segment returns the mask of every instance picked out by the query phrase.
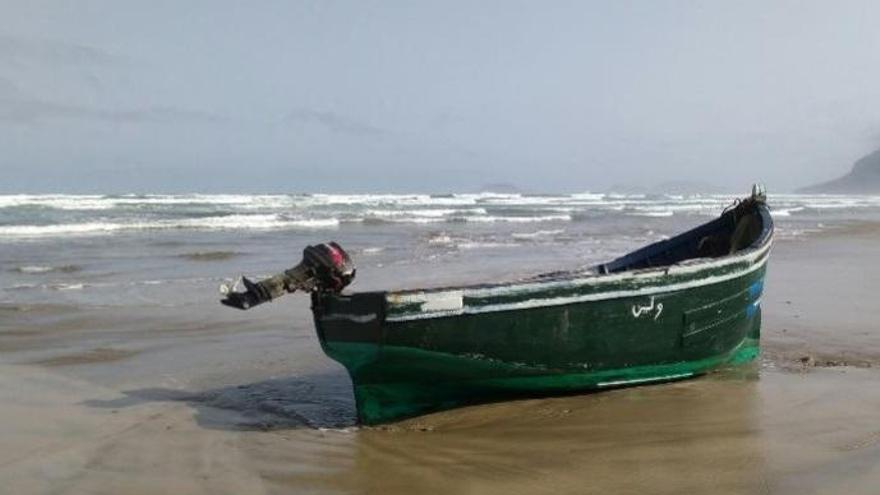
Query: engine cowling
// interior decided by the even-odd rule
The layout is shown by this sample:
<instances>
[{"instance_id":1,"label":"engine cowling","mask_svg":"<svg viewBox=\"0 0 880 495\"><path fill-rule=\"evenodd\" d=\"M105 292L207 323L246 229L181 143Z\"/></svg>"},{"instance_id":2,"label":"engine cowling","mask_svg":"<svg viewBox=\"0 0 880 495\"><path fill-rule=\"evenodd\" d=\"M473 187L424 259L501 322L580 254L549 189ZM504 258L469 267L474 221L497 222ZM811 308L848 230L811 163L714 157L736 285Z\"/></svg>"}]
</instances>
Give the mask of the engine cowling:
<instances>
[{"instance_id":1,"label":"engine cowling","mask_svg":"<svg viewBox=\"0 0 880 495\"><path fill-rule=\"evenodd\" d=\"M221 286L221 293L225 296L220 302L225 305L244 310L296 291L339 293L354 280L356 269L350 257L343 248L333 241L306 247L303 252L303 260L297 265L274 276L255 282L245 277L240 278L242 289L237 282L231 286L225 285Z\"/></svg>"}]
</instances>

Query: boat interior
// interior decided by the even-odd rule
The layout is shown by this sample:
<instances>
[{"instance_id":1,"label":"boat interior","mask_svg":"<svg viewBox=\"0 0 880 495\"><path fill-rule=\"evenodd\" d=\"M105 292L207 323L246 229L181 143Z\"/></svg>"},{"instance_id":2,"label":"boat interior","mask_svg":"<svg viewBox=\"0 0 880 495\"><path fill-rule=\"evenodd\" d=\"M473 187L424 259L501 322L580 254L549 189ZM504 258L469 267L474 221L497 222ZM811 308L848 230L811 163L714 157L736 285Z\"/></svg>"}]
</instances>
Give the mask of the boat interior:
<instances>
[{"instance_id":1,"label":"boat interior","mask_svg":"<svg viewBox=\"0 0 880 495\"><path fill-rule=\"evenodd\" d=\"M609 262L594 267L595 271L601 274L614 273L666 266L693 259L717 258L734 254L761 244L772 227L772 221L766 208L762 203L748 199L727 210L717 219L674 237L652 244Z\"/></svg>"}]
</instances>

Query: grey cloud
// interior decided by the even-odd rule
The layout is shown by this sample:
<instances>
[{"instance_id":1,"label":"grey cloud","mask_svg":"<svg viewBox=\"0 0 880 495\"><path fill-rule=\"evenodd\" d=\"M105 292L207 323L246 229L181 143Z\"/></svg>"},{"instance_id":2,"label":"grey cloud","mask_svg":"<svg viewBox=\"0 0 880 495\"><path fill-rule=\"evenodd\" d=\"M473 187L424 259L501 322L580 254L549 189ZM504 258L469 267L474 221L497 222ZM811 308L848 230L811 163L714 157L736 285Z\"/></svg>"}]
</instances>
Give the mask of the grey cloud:
<instances>
[{"instance_id":1,"label":"grey cloud","mask_svg":"<svg viewBox=\"0 0 880 495\"><path fill-rule=\"evenodd\" d=\"M869 146L875 147L880 146L880 129L875 125L871 125L869 126L865 126L861 134L862 140Z\"/></svg>"},{"instance_id":2,"label":"grey cloud","mask_svg":"<svg viewBox=\"0 0 880 495\"><path fill-rule=\"evenodd\" d=\"M123 58L111 53L94 47L72 43L45 39L37 39L16 37L0 35L0 60L10 63L17 63L33 61L52 64L81 65L106 66L116 65L122 62Z\"/></svg>"},{"instance_id":3,"label":"grey cloud","mask_svg":"<svg viewBox=\"0 0 880 495\"><path fill-rule=\"evenodd\" d=\"M19 97L21 93L17 86L10 81L10 80L0 76L0 100L7 98L12 98Z\"/></svg>"},{"instance_id":4,"label":"grey cloud","mask_svg":"<svg viewBox=\"0 0 880 495\"><path fill-rule=\"evenodd\" d=\"M445 130L455 125L465 122L466 120L462 115L449 111L445 111L437 114L430 119L428 123L428 127L433 130Z\"/></svg>"},{"instance_id":5,"label":"grey cloud","mask_svg":"<svg viewBox=\"0 0 880 495\"><path fill-rule=\"evenodd\" d=\"M388 134L387 130L372 125L368 123L361 122L330 111L323 111L301 107L293 110L285 118L286 122L316 125L336 133L367 137L378 137Z\"/></svg>"},{"instance_id":6,"label":"grey cloud","mask_svg":"<svg viewBox=\"0 0 880 495\"><path fill-rule=\"evenodd\" d=\"M223 120L220 116L207 112L164 106L152 106L141 108L111 110L80 105L53 102L40 100L4 98L0 94L0 121L16 124L32 124L45 121L60 120L79 120L115 123L214 123Z\"/></svg>"}]
</instances>

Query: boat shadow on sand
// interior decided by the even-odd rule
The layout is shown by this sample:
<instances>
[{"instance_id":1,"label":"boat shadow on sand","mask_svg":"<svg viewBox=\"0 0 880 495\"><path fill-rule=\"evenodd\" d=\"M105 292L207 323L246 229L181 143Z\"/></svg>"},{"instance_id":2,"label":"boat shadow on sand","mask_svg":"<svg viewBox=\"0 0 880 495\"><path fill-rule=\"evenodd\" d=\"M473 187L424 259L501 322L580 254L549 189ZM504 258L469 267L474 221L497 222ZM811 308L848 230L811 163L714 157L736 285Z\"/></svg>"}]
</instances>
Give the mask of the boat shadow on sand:
<instances>
[{"instance_id":1,"label":"boat shadow on sand","mask_svg":"<svg viewBox=\"0 0 880 495\"><path fill-rule=\"evenodd\" d=\"M253 383L223 387L201 391L192 391L164 388L146 388L124 391L122 397L103 400L95 399L83 401L83 405L96 408L119 409L150 403L165 402L182 402L196 410L195 420L201 427L222 430L255 430L345 428L357 425L354 401L350 383L344 374L324 374L319 375L275 378Z\"/></svg>"}]
</instances>

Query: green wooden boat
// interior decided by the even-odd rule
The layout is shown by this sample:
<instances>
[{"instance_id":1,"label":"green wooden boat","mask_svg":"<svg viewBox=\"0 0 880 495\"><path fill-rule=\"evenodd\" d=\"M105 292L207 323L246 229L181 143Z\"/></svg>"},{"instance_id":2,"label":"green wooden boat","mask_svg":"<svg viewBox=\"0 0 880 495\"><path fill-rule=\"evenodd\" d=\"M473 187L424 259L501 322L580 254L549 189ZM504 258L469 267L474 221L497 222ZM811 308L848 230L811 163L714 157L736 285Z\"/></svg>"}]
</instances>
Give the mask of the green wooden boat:
<instances>
[{"instance_id":1,"label":"green wooden boat","mask_svg":"<svg viewBox=\"0 0 880 495\"><path fill-rule=\"evenodd\" d=\"M719 218L674 237L647 246L612 261L584 270L551 274L509 283L388 292L341 293L334 290L312 290L314 322L324 352L347 368L353 383L359 421L365 424L375 424L463 405L521 396L561 394L683 379L703 374L723 364L747 362L758 355L763 281L773 235L773 224L762 189L756 186L752 195L722 213ZM342 250L338 263L350 263Z\"/></svg>"}]
</instances>

